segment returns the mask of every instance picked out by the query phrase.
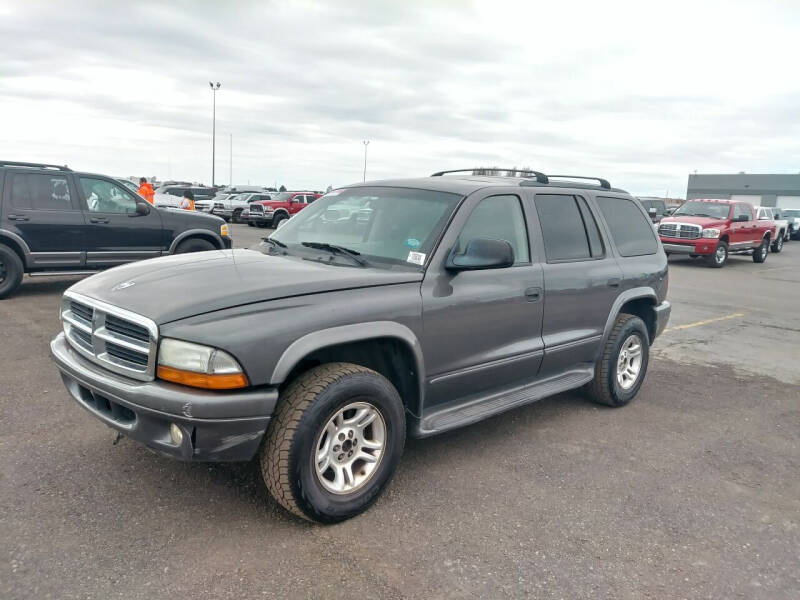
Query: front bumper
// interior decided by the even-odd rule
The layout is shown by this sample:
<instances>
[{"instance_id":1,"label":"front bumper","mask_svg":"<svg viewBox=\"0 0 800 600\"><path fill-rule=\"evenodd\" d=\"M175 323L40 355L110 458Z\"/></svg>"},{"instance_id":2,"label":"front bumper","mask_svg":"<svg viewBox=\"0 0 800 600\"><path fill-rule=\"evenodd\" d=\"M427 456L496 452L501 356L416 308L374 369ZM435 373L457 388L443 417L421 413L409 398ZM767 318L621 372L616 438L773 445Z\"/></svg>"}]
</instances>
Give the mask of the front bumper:
<instances>
[{"instance_id":1,"label":"front bumper","mask_svg":"<svg viewBox=\"0 0 800 600\"><path fill-rule=\"evenodd\" d=\"M232 247L232 238L228 236L222 236L224 247L226 249L231 249Z\"/></svg>"},{"instance_id":2,"label":"front bumper","mask_svg":"<svg viewBox=\"0 0 800 600\"><path fill-rule=\"evenodd\" d=\"M671 304L666 300L654 308L655 328L655 332L654 339L662 334L668 323L671 313Z\"/></svg>"},{"instance_id":3,"label":"front bumper","mask_svg":"<svg viewBox=\"0 0 800 600\"><path fill-rule=\"evenodd\" d=\"M705 255L713 254L716 250L718 242L717 238L700 238L690 241L683 239L668 238L661 236L660 237L665 252L670 253Z\"/></svg>"},{"instance_id":4,"label":"front bumper","mask_svg":"<svg viewBox=\"0 0 800 600\"><path fill-rule=\"evenodd\" d=\"M139 382L114 374L88 361L70 348L63 331L50 343L51 353L67 389L74 400L95 417L110 427L162 454L181 460L216 461L248 461L255 455L269 422L278 398L278 392L275 388L221 393L195 389L159 381ZM177 446L171 439L169 429L174 422L183 432L183 442Z\"/></svg>"},{"instance_id":5,"label":"front bumper","mask_svg":"<svg viewBox=\"0 0 800 600\"><path fill-rule=\"evenodd\" d=\"M253 213L251 212L248 218L251 222L258 224L262 224L271 225L273 221L274 213L260 214L262 213Z\"/></svg>"}]
</instances>

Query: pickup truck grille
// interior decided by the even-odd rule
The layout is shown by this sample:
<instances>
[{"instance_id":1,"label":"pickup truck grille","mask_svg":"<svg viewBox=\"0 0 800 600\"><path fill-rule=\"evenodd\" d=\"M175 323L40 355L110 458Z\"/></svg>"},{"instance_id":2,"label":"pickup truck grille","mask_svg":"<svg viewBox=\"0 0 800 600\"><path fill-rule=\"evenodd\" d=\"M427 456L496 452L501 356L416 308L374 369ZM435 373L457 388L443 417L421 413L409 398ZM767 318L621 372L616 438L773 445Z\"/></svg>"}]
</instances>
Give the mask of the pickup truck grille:
<instances>
[{"instance_id":1,"label":"pickup truck grille","mask_svg":"<svg viewBox=\"0 0 800 600\"><path fill-rule=\"evenodd\" d=\"M258 213L263 214L264 210L263 211L263 206L259 204L251 204L249 208L251 214L254 213Z\"/></svg>"},{"instance_id":2,"label":"pickup truck grille","mask_svg":"<svg viewBox=\"0 0 800 600\"><path fill-rule=\"evenodd\" d=\"M66 292L62 303L61 316L63 327L67 340L73 349L91 361L107 369L138 380L147 381L154 379L157 353L158 329L154 322L144 317L72 292Z\"/></svg>"},{"instance_id":3,"label":"pickup truck grille","mask_svg":"<svg viewBox=\"0 0 800 600\"><path fill-rule=\"evenodd\" d=\"M659 235L666 237L682 239L698 239L701 235L701 227L697 225L684 223L665 223L660 225L659 226L658 231Z\"/></svg>"}]
</instances>

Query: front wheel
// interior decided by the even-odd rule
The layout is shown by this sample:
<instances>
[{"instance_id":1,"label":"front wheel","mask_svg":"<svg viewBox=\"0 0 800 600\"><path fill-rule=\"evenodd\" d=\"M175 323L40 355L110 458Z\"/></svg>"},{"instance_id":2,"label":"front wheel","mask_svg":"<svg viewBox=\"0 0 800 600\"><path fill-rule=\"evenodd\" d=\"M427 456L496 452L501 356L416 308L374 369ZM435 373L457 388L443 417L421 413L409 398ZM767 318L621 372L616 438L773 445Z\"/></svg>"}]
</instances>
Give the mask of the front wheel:
<instances>
[{"instance_id":1,"label":"front wheel","mask_svg":"<svg viewBox=\"0 0 800 600\"><path fill-rule=\"evenodd\" d=\"M309 520L324 523L335 523L352 517L366 510L379 496L394 474L403 450L405 438L404 406L394 386L380 374L362 366L346 363L329 363L312 368L290 384L281 396L278 407L270 423L259 455L262 474L267 487L275 500L292 513Z\"/></svg>"},{"instance_id":2,"label":"front wheel","mask_svg":"<svg viewBox=\"0 0 800 600\"><path fill-rule=\"evenodd\" d=\"M0 299L9 295L15 291L20 284L23 278L24 266L18 255L10 248L4 244L0 244Z\"/></svg>"},{"instance_id":3,"label":"front wheel","mask_svg":"<svg viewBox=\"0 0 800 600\"><path fill-rule=\"evenodd\" d=\"M782 232L771 246L771 251L774 253L780 253L782 250L784 242L784 236Z\"/></svg>"},{"instance_id":4,"label":"front wheel","mask_svg":"<svg viewBox=\"0 0 800 600\"><path fill-rule=\"evenodd\" d=\"M287 216L282 214L279 214L274 217L273 218L271 226L276 229L277 229L278 225L284 220L288 218Z\"/></svg>"},{"instance_id":5,"label":"front wheel","mask_svg":"<svg viewBox=\"0 0 800 600\"><path fill-rule=\"evenodd\" d=\"M189 253L213 250L217 248L212 243L207 240L198 238L195 238L182 241L175 250L175 254Z\"/></svg>"},{"instance_id":6,"label":"front wheel","mask_svg":"<svg viewBox=\"0 0 800 600\"><path fill-rule=\"evenodd\" d=\"M728 260L728 244L724 241L719 241L714 253L706 256L707 265L713 268L722 268Z\"/></svg>"},{"instance_id":7,"label":"front wheel","mask_svg":"<svg viewBox=\"0 0 800 600\"><path fill-rule=\"evenodd\" d=\"M753 261L756 263L763 263L766 261L769 250L769 241L767 237L765 237L759 247L756 248L753 252Z\"/></svg>"},{"instance_id":8,"label":"front wheel","mask_svg":"<svg viewBox=\"0 0 800 600\"><path fill-rule=\"evenodd\" d=\"M629 403L637 394L646 374L649 358L649 336L644 322L637 316L623 313L618 316L604 347L602 355L596 366L594 379L588 386L589 393L596 402L614 407L620 407Z\"/></svg>"},{"instance_id":9,"label":"front wheel","mask_svg":"<svg viewBox=\"0 0 800 600\"><path fill-rule=\"evenodd\" d=\"M238 209L233 212L231 219L233 223L240 223L241 221L241 216L242 210Z\"/></svg>"}]
</instances>

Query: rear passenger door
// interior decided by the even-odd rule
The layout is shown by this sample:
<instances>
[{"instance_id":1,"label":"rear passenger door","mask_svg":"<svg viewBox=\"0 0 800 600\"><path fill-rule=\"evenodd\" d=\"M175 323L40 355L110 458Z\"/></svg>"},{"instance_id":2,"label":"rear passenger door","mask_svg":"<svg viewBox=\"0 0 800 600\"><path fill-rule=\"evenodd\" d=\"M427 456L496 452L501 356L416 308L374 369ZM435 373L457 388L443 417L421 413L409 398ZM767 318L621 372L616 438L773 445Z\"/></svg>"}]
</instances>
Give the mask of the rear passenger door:
<instances>
[{"instance_id":1,"label":"rear passenger door","mask_svg":"<svg viewBox=\"0 0 800 600\"><path fill-rule=\"evenodd\" d=\"M544 316L542 330L544 353L540 376L546 377L560 374L580 364L588 367L594 363L598 354L608 314L619 292L622 280L622 272L611 252L585 197L571 194L537 193L533 199L542 235L537 238L544 260L542 264L544 279Z\"/></svg>"},{"instance_id":2,"label":"rear passenger door","mask_svg":"<svg viewBox=\"0 0 800 600\"><path fill-rule=\"evenodd\" d=\"M55 171L51 172L29 172L11 170L7 173L4 192L1 227L20 236L31 250L33 267L81 266L85 244L84 217L79 204L71 173Z\"/></svg>"}]
</instances>

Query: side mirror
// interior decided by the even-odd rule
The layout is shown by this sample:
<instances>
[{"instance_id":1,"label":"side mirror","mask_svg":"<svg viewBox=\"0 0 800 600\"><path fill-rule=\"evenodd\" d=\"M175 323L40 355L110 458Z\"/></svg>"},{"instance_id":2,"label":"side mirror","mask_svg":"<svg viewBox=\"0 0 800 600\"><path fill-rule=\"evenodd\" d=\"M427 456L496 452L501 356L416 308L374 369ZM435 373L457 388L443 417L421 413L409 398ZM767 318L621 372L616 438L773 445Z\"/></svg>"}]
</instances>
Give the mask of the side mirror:
<instances>
[{"instance_id":1,"label":"side mirror","mask_svg":"<svg viewBox=\"0 0 800 600\"><path fill-rule=\"evenodd\" d=\"M144 216L149 214L150 210L150 205L145 202L137 202L136 205L135 211L128 216Z\"/></svg>"},{"instance_id":2,"label":"side mirror","mask_svg":"<svg viewBox=\"0 0 800 600\"><path fill-rule=\"evenodd\" d=\"M464 252L460 254L451 253L445 265L446 269L455 271L468 270L479 270L511 267L514 262L514 253L511 244L504 240L500 240L481 238L477 238L469 241Z\"/></svg>"},{"instance_id":3,"label":"side mirror","mask_svg":"<svg viewBox=\"0 0 800 600\"><path fill-rule=\"evenodd\" d=\"M737 215L733 220L736 222L746 222L750 220L750 219L749 215L743 214L739 215Z\"/></svg>"}]
</instances>

